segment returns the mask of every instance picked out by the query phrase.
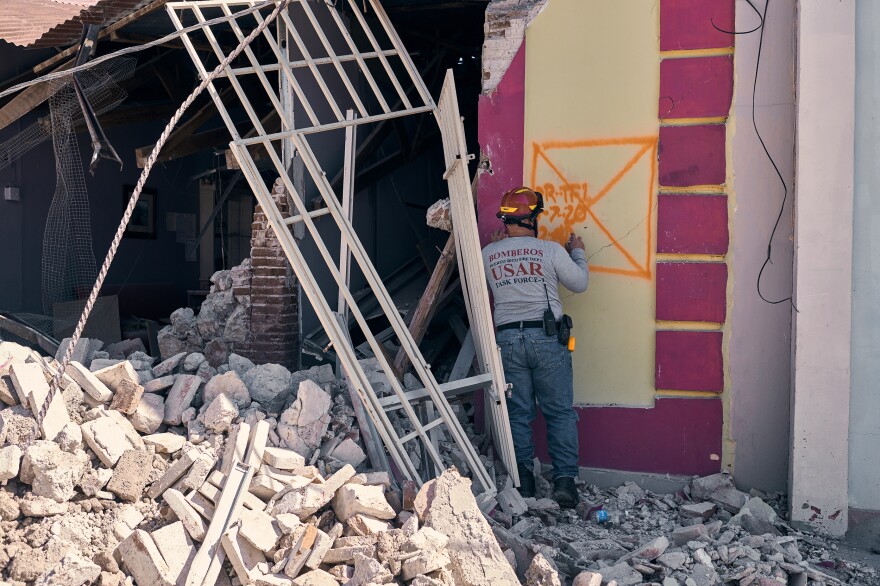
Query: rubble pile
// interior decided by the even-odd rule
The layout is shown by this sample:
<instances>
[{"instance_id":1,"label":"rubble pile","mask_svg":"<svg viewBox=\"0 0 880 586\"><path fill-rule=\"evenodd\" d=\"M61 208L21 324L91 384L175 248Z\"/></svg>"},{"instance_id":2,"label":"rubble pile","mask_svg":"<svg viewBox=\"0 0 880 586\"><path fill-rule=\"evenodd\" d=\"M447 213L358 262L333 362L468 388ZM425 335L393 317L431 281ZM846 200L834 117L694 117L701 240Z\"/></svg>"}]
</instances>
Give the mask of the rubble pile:
<instances>
[{"instance_id":1,"label":"rubble pile","mask_svg":"<svg viewBox=\"0 0 880 586\"><path fill-rule=\"evenodd\" d=\"M877 584L878 576L869 568L836 562L831 543L788 527L782 519L779 504L765 495L740 493L726 474L699 479L676 495L654 495L631 483L612 491L582 484L578 509L562 510L549 498L550 482L538 475L539 499L522 499L490 455L483 458L502 490L491 500L475 498L458 456L439 433L438 444L452 467L420 488L413 482L394 485L387 471L370 471L347 389L327 365L293 373L275 364L257 366L233 352L215 368L201 352L180 352L161 361L147 355L137 340L104 347L99 340L80 340L63 380L62 389L39 421L34 416L45 400L58 363L17 344L0 342L0 424L0 577L10 584L183 585L192 567L202 572L201 554L219 574L213 583L270 586L460 585L601 586L640 584L684 585ZM380 395L389 391L374 359L361 362ZM456 411L476 445L488 446L486 437L475 435L467 413L458 406ZM251 467L243 493L230 481L241 473L240 461ZM401 434L407 431L408 420L391 412L392 422Z\"/></svg>"},{"instance_id":2,"label":"rubble pile","mask_svg":"<svg viewBox=\"0 0 880 586\"><path fill-rule=\"evenodd\" d=\"M784 521L784 497L752 491L748 494L736 489L730 474L722 473L695 479L676 494L654 494L629 481L618 488L602 489L579 482L580 502L575 510L562 510L549 497L551 484L540 474L536 476L539 498L523 498L511 487L498 494L499 507L491 514L496 535L519 569L525 568L526 583L547 586L570 582L575 586L658 584L664 586L708 586L724 584L743 586L795 586L853 584L868 586L880 583L880 573L874 568L842 560L835 555L836 544L817 535L796 531Z\"/></svg>"},{"instance_id":3,"label":"rubble pile","mask_svg":"<svg viewBox=\"0 0 880 586\"><path fill-rule=\"evenodd\" d=\"M207 367L217 368L228 361L229 355L239 348L247 347L251 321L251 282L253 274L251 259L247 258L239 265L229 270L217 271L211 278L210 290L197 316L191 308L180 308L170 315L171 325L165 327L157 334L161 359L165 360L180 353L201 353L206 357Z\"/></svg>"}]
</instances>

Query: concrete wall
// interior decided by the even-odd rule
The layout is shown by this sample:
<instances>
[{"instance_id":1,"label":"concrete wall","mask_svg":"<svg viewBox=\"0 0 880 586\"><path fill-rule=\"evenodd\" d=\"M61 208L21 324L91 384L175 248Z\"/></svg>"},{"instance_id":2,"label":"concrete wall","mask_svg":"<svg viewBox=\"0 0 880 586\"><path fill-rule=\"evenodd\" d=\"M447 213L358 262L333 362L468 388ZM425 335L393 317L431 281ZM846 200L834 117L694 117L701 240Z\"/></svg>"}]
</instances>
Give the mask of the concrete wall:
<instances>
[{"instance_id":1,"label":"concrete wall","mask_svg":"<svg viewBox=\"0 0 880 586\"><path fill-rule=\"evenodd\" d=\"M852 202L853 182L855 51L855 0L836 2L803 2L799 4L796 184L795 249L795 302L799 311L794 318L794 366L789 499L793 524L806 524L819 531L840 536L847 530L850 385L851 302L853 227Z\"/></svg>"},{"instance_id":2,"label":"concrete wall","mask_svg":"<svg viewBox=\"0 0 880 586\"><path fill-rule=\"evenodd\" d=\"M767 255L767 244L784 198L784 188L763 150L753 126L752 98L759 34L738 36L735 63L734 131L732 138L731 241L732 300L729 324L730 415L730 435L735 455L734 466L736 482L742 487L774 491L787 489L791 348L791 305L787 302L771 305L760 299L757 289L758 275ZM783 176L788 192L779 227L773 241L773 264L768 264L761 278L761 291L768 300L779 300L790 296L792 284L792 255L791 236L793 227L795 111L794 102L794 67L796 0L769 3L761 60L755 115L762 136ZM757 17L744 0L737 2L737 30L749 30L755 26Z\"/></svg>"},{"instance_id":3,"label":"concrete wall","mask_svg":"<svg viewBox=\"0 0 880 586\"><path fill-rule=\"evenodd\" d=\"M859 123L855 129L855 167L853 241L852 356L849 451L849 503L852 508L880 510L880 416L880 396L877 392L877 382L880 378L880 362L877 358L880 351L880 306L877 301L880 296L880 167L876 164L880 156L880 124L876 112L876 99L880 89L880 41L873 27L880 17L880 5L869 2L856 2L856 66L855 115Z\"/></svg>"},{"instance_id":4,"label":"concrete wall","mask_svg":"<svg viewBox=\"0 0 880 586\"><path fill-rule=\"evenodd\" d=\"M524 158L525 183L543 192L547 212L540 219L540 238L564 243L572 232L584 238L592 276L589 290L580 296L562 292L564 310L573 317L579 342L573 355L576 403L652 406L654 398L655 273L654 268L659 72L659 13L653 2L552 0L527 28Z\"/></svg>"}]
</instances>

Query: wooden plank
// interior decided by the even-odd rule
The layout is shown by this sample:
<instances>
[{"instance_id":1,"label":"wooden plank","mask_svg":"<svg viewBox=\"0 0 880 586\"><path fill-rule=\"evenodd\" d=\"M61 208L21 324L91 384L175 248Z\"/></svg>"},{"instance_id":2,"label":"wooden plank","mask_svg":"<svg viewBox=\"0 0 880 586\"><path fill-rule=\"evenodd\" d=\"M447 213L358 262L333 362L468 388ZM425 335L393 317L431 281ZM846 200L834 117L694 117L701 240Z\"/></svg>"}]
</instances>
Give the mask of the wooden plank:
<instances>
[{"instance_id":1,"label":"wooden plank","mask_svg":"<svg viewBox=\"0 0 880 586\"><path fill-rule=\"evenodd\" d=\"M425 293L420 299L410 321L409 330L417 345L421 342L434 315L439 305L439 300L447 285L456 267L455 239L454 235L450 235L438 262L427 285ZM394 360L394 367L396 372L402 375L409 365L409 359L404 349L400 348Z\"/></svg>"},{"instance_id":2,"label":"wooden plank","mask_svg":"<svg viewBox=\"0 0 880 586\"><path fill-rule=\"evenodd\" d=\"M469 373L476 357L476 351L472 334L469 330L466 335L459 354L453 366L449 379L450 381L454 381L462 379Z\"/></svg>"}]
</instances>

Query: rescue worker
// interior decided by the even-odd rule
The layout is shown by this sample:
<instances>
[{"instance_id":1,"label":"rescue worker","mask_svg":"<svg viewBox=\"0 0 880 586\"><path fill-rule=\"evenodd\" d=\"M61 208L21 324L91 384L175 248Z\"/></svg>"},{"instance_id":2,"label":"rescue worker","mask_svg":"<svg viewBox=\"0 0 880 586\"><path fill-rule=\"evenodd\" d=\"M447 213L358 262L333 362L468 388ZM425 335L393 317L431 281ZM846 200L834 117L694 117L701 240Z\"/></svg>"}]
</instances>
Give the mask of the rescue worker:
<instances>
[{"instance_id":1,"label":"rescue worker","mask_svg":"<svg viewBox=\"0 0 880 586\"><path fill-rule=\"evenodd\" d=\"M553 327L559 327L563 312L558 290L559 283L576 294L585 291L588 285L588 268L582 239L572 233L565 245L538 238L538 217L543 210L543 195L526 187L519 187L504 193L497 216L506 226L482 252L487 280L494 299L494 318L506 381L512 385L512 395L508 401L508 413L521 485L519 490L523 497L535 497L534 450L531 425L536 417L536 404L540 407L547 424L547 442L553 467L553 499L562 507L573 508L579 501L574 479L578 473L578 448L577 415L573 407L573 380L571 351L561 343Z\"/></svg>"}]
</instances>

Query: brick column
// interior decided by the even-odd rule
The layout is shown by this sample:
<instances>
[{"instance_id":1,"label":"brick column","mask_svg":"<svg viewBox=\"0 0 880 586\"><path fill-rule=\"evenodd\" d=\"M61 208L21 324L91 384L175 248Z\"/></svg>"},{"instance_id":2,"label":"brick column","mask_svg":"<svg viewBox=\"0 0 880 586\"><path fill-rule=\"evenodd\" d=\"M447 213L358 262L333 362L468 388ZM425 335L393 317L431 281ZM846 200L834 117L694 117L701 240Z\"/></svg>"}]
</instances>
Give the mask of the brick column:
<instances>
[{"instance_id":1,"label":"brick column","mask_svg":"<svg viewBox=\"0 0 880 586\"><path fill-rule=\"evenodd\" d=\"M274 363L280 364L291 370L297 370L300 347L299 334L298 285L292 269L283 252L279 241L269 224L261 206L257 205L255 209L251 240L251 256L253 271L251 286L251 332L249 346L243 353L257 364ZM278 178L273 188L272 197L284 217L289 217L289 206L283 182Z\"/></svg>"}]
</instances>

